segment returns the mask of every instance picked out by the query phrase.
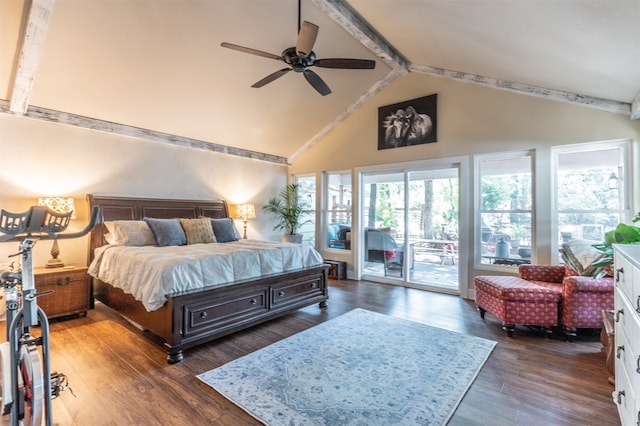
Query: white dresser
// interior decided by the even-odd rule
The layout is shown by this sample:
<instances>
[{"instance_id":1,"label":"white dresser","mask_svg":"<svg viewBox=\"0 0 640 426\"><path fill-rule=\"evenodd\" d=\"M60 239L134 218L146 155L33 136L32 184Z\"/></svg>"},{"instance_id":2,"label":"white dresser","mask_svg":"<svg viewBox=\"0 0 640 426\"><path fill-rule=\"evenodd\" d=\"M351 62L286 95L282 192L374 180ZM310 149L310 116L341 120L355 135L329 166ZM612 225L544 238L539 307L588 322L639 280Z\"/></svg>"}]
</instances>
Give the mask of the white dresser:
<instances>
[{"instance_id":1,"label":"white dresser","mask_svg":"<svg viewBox=\"0 0 640 426\"><path fill-rule=\"evenodd\" d=\"M616 245L614 262L616 283L615 290L615 309L614 313L615 327L615 390L613 394L613 399L617 406L623 426L640 426L640 245Z\"/></svg>"}]
</instances>

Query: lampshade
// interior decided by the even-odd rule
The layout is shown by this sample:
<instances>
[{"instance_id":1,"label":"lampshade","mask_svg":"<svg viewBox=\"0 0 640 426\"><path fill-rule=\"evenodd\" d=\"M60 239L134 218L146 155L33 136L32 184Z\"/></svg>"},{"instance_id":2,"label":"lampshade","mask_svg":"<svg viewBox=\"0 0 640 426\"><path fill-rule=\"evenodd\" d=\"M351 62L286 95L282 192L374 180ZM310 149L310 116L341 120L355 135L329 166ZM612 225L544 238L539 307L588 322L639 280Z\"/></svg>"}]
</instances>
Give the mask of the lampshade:
<instances>
[{"instance_id":1,"label":"lampshade","mask_svg":"<svg viewBox=\"0 0 640 426\"><path fill-rule=\"evenodd\" d=\"M238 205L236 211L236 215L238 219L246 220L255 218L255 209L254 204L248 203L246 204L242 204Z\"/></svg>"},{"instance_id":2,"label":"lampshade","mask_svg":"<svg viewBox=\"0 0 640 426\"><path fill-rule=\"evenodd\" d=\"M73 212L71 218L72 219L76 219L75 210L74 199L70 197L40 197L38 200L38 205L45 206L59 213L67 213L71 211Z\"/></svg>"},{"instance_id":3,"label":"lampshade","mask_svg":"<svg viewBox=\"0 0 640 426\"><path fill-rule=\"evenodd\" d=\"M71 219L75 219L75 210L74 199L70 197L40 197L38 200L38 205L46 207L58 213L65 213L72 212ZM64 262L58 258L60 251L57 240L55 238L50 252L52 257L49 260L45 266L49 268L56 268L64 266Z\"/></svg>"}]
</instances>

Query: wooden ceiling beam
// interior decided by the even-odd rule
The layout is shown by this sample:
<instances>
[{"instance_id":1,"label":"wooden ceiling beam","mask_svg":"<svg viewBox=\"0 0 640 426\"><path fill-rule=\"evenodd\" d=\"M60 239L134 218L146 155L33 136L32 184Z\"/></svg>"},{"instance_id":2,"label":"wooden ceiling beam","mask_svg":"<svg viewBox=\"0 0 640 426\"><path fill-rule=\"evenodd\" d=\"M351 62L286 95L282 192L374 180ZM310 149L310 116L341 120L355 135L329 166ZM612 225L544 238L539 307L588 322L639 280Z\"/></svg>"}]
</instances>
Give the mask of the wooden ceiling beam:
<instances>
[{"instance_id":1,"label":"wooden ceiling beam","mask_svg":"<svg viewBox=\"0 0 640 426\"><path fill-rule=\"evenodd\" d=\"M442 77L462 82L469 83L500 90L504 90L516 93L540 98L553 101L572 104L624 115L631 116L631 105L628 103L583 95L570 92L539 87L526 84L497 79L474 74L421 65L410 65L410 71Z\"/></svg>"},{"instance_id":2,"label":"wooden ceiling beam","mask_svg":"<svg viewBox=\"0 0 640 426\"><path fill-rule=\"evenodd\" d=\"M26 113L29 104L29 100L32 90L35 77L44 45L55 1L56 0L31 0L29 6L29 11L22 36L22 45L20 51L17 69L15 72L11 97L10 111L20 114Z\"/></svg>"},{"instance_id":3,"label":"wooden ceiling beam","mask_svg":"<svg viewBox=\"0 0 640 426\"><path fill-rule=\"evenodd\" d=\"M310 0L336 22L340 24L345 30L395 70L400 73L414 72L432 75L468 83L476 84L500 90L504 90L554 101L572 104L629 116L633 119L640 119L640 100L636 97L633 109L631 104L623 102L595 97L564 91L538 87L522 83L501 80L489 77L444 69L425 65L416 65L409 62L354 10L342 0Z\"/></svg>"},{"instance_id":4,"label":"wooden ceiling beam","mask_svg":"<svg viewBox=\"0 0 640 426\"><path fill-rule=\"evenodd\" d=\"M636 120L640 119L640 90L639 90L634 99L631 105L631 113L630 117L632 120Z\"/></svg>"},{"instance_id":5,"label":"wooden ceiling beam","mask_svg":"<svg viewBox=\"0 0 640 426\"><path fill-rule=\"evenodd\" d=\"M320 141L329 133L338 126L362 106L377 93L389 84L401 74L392 69L384 78L372 86L352 104L329 123L322 128L314 137L307 142L292 155L289 158L290 165L305 152Z\"/></svg>"},{"instance_id":6,"label":"wooden ceiling beam","mask_svg":"<svg viewBox=\"0 0 640 426\"><path fill-rule=\"evenodd\" d=\"M212 143L200 140L127 125L107 121L49 109L34 106L30 106L23 115L27 118L81 128L149 141L229 155L283 165L287 165L287 159L283 157L229 146ZM0 114L11 114L9 102L0 100Z\"/></svg>"},{"instance_id":7,"label":"wooden ceiling beam","mask_svg":"<svg viewBox=\"0 0 640 426\"><path fill-rule=\"evenodd\" d=\"M345 30L398 73L403 74L408 73L409 62L359 15L349 5L342 1L338 0L309 0L314 4L338 24L342 26Z\"/></svg>"}]
</instances>

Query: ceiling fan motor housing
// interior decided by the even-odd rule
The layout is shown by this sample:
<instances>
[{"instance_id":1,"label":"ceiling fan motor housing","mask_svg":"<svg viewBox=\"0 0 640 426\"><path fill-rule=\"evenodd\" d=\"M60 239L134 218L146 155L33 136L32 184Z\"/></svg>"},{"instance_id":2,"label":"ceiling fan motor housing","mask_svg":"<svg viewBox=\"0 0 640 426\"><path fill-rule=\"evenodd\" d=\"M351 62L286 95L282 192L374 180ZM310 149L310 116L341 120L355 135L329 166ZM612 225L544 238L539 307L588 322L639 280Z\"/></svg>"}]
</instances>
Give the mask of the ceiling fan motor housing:
<instances>
[{"instance_id":1,"label":"ceiling fan motor housing","mask_svg":"<svg viewBox=\"0 0 640 426\"><path fill-rule=\"evenodd\" d=\"M296 51L296 47L291 47L286 49L282 52L282 56L287 64L291 65L294 71L299 72L303 72L306 67L313 65L316 58L316 54L312 51L305 57L299 57Z\"/></svg>"}]
</instances>

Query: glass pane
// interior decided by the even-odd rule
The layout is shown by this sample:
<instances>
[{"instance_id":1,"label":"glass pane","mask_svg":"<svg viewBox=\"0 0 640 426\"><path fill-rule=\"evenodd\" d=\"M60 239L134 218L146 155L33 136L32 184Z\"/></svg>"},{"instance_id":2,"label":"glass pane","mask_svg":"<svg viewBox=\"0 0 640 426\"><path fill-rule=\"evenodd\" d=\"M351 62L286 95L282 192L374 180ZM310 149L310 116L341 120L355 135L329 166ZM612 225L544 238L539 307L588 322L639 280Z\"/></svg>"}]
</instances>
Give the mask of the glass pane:
<instances>
[{"instance_id":1,"label":"glass pane","mask_svg":"<svg viewBox=\"0 0 640 426\"><path fill-rule=\"evenodd\" d=\"M623 168L622 148L617 147L612 149L604 149L578 152L562 153L558 157L557 193L558 211L575 210L617 210L622 208L623 180L621 179Z\"/></svg>"},{"instance_id":2,"label":"glass pane","mask_svg":"<svg viewBox=\"0 0 640 426\"><path fill-rule=\"evenodd\" d=\"M445 288L454 291L459 289L458 235L459 229L459 170L455 168L442 168L365 175L363 179L362 204L362 223L364 238L363 250L365 275L384 277L417 285Z\"/></svg>"},{"instance_id":3,"label":"glass pane","mask_svg":"<svg viewBox=\"0 0 640 426\"><path fill-rule=\"evenodd\" d=\"M303 243L315 247L315 211L313 212L306 212L302 215L301 220L302 224L298 232L303 235Z\"/></svg>"},{"instance_id":4,"label":"glass pane","mask_svg":"<svg viewBox=\"0 0 640 426\"><path fill-rule=\"evenodd\" d=\"M407 259L411 261L409 272L409 282L454 290L459 290L458 237L459 233L459 190L458 169L451 169L429 170L410 173L409 190L409 242Z\"/></svg>"},{"instance_id":5,"label":"glass pane","mask_svg":"<svg viewBox=\"0 0 640 426\"><path fill-rule=\"evenodd\" d=\"M399 279L403 278L404 248L404 206L405 202L404 179L404 173L390 173L392 174L369 175L364 177L363 198L363 221L365 274Z\"/></svg>"},{"instance_id":6,"label":"glass pane","mask_svg":"<svg viewBox=\"0 0 640 426\"><path fill-rule=\"evenodd\" d=\"M410 172L409 203L409 238L424 239L445 239L449 236L458 236L458 206L459 190L457 177L453 178L442 177L448 175L455 175L456 169L444 171L440 170L428 172Z\"/></svg>"},{"instance_id":7,"label":"glass pane","mask_svg":"<svg viewBox=\"0 0 640 426\"><path fill-rule=\"evenodd\" d=\"M530 263L532 239L531 226L532 215L529 213L481 213L482 225L482 234L481 239L482 251L481 264L496 264L514 266L525 263Z\"/></svg>"},{"instance_id":8,"label":"glass pane","mask_svg":"<svg viewBox=\"0 0 640 426\"><path fill-rule=\"evenodd\" d=\"M509 158L489 159L481 161L481 188L482 210L486 211L501 210L532 210L532 189L531 156L526 156Z\"/></svg>"},{"instance_id":9,"label":"glass pane","mask_svg":"<svg viewBox=\"0 0 640 426\"><path fill-rule=\"evenodd\" d=\"M351 173L327 173L327 216L326 220L327 224L327 244L329 248L349 250L351 246L352 203Z\"/></svg>"},{"instance_id":10,"label":"glass pane","mask_svg":"<svg viewBox=\"0 0 640 426\"><path fill-rule=\"evenodd\" d=\"M404 235L403 229L404 227L404 182L402 174L391 174L393 175L375 176L369 178L370 182L365 184L364 193L364 207L363 211L364 215L363 222L366 228L390 228L395 235Z\"/></svg>"},{"instance_id":11,"label":"glass pane","mask_svg":"<svg viewBox=\"0 0 640 426\"><path fill-rule=\"evenodd\" d=\"M316 204L316 180L315 176L296 176L295 180L298 185L298 197L300 205L304 208L304 213L301 218L299 233L303 235L303 243L315 247L316 238L315 234L316 214L315 210Z\"/></svg>"},{"instance_id":12,"label":"glass pane","mask_svg":"<svg viewBox=\"0 0 640 426\"><path fill-rule=\"evenodd\" d=\"M604 233L615 228L625 218L625 189L624 150L623 146L618 145L609 147L587 148L580 151L558 153L556 166L557 234L557 242L559 247L567 241L581 239L601 243L604 239Z\"/></svg>"},{"instance_id":13,"label":"glass pane","mask_svg":"<svg viewBox=\"0 0 640 426\"><path fill-rule=\"evenodd\" d=\"M614 229L622 219L622 215L618 214L598 213L558 213L559 243L561 244L573 239L579 239L590 240L596 242L600 242L604 241L604 233Z\"/></svg>"},{"instance_id":14,"label":"glass pane","mask_svg":"<svg viewBox=\"0 0 640 426\"><path fill-rule=\"evenodd\" d=\"M513 266L525 263L531 263L533 190L532 181L532 157L528 155L519 155L511 157L486 159L480 163L481 179L481 225L479 238L481 249L480 263Z\"/></svg>"},{"instance_id":15,"label":"glass pane","mask_svg":"<svg viewBox=\"0 0 640 426\"><path fill-rule=\"evenodd\" d=\"M305 210L315 211L316 203L316 180L315 176L302 176L300 177L296 177L296 183L299 185L298 192L299 201Z\"/></svg>"}]
</instances>

